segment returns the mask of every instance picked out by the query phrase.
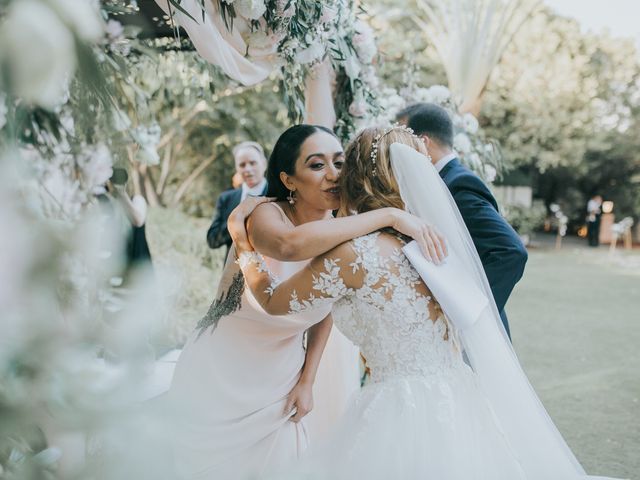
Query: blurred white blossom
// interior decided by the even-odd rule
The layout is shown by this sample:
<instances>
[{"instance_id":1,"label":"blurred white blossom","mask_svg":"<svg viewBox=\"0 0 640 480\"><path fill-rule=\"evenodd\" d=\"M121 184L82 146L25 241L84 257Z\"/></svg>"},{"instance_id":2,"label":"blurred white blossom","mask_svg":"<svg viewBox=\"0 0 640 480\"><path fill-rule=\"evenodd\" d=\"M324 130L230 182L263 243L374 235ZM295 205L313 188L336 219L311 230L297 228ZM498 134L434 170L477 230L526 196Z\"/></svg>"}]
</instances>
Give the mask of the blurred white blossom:
<instances>
[{"instance_id":1,"label":"blurred white blossom","mask_svg":"<svg viewBox=\"0 0 640 480\"><path fill-rule=\"evenodd\" d=\"M7 120L6 116L8 112L8 108L6 102L6 95L2 93L0 93L0 129L2 129L6 123Z\"/></svg>"},{"instance_id":2,"label":"blurred white blossom","mask_svg":"<svg viewBox=\"0 0 640 480\"><path fill-rule=\"evenodd\" d=\"M344 63L345 72L349 78L354 79L358 78L360 74L361 70L361 66L357 56L353 55L349 55Z\"/></svg>"},{"instance_id":3,"label":"blurred white blossom","mask_svg":"<svg viewBox=\"0 0 640 480\"><path fill-rule=\"evenodd\" d=\"M266 11L266 6L264 0L235 0L234 4L236 12L239 16L243 17L250 20L256 20L263 16Z\"/></svg>"},{"instance_id":4,"label":"blurred white blossom","mask_svg":"<svg viewBox=\"0 0 640 480\"><path fill-rule=\"evenodd\" d=\"M484 170L484 178L487 182L491 183L494 182L497 176L497 170L492 165L488 164L484 164L483 166Z\"/></svg>"},{"instance_id":5,"label":"blurred white blossom","mask_svg":"<svg viewBox=\"0 0 640 480\"><path fill-rule=\"evenodd\" d=\"M337 16L337 10L335 6L329 5L325 2L322 7L322 13L320 19L320 23L327 24L333 22Z\"/></svg>"},{"instance_id":6,"label":"blurred white blossom","mask_svg":"<svg viewBox=\"0 0 640 480\"><path fill-rule=\"evenodd\" d=\"M441 85L434 85L428 89L432 99L431 101L435 103L441 104L447 102L451 97L451 93L449 89L445 86Z\"/></svg>"},{"instance_id":7,"label":"blurred white blossom","mask_svg":"<svg viewBox=\"0 0 640 480\"><path fill-rule=\"evenodd\" d=\"M454 138L454 149L463 154L469 154L472 150L473 146L469 137L466 133L462 132L456 134Z\"/></svg>"},{"instance_id":8,"label":"blurred white blossom","mask_svg":"<svg viewBox=\"0 0 640 480\"><path fill-rule=\"evenodd\" d=\"M131 121L128 115L123 111L119 109L114 109L112 115L112 126L116 132L123 132L128 130L131 126Z\"/></svg>"},{"instance_id":9,"label":"blurred white blossom","mask_svg":"<svg viewBox=\"0 0 640 480\"><path fill-rule=\"evenodd\" d=\"M7 62L10 74L10 84L16 95L28 101L46 108L52 109L60 104L66 90L68 81L76 66L76 56L74 36L57 13L45 3L37 0L21 0L11 4L0 30L1 57Z\"/></svg>"},{"instance_id":10,"label":"blurred white blossom","mask_svg":"<svg viewBox=\"0 0 640 480\"><path fill-rule=\"evenodd\" d=\"M113 164L111 154L107 147L101 144L93 148L85 149L79 157L77 162L80 166L85 187L90 191L94 193L104 193L103 187L113 174Z\"/></svg>"},{"instance_id":11,"label":"blurred white blossom","mask_svg":"<svg viewBox=\"0 0 640 480\"><path fill-rule=\"evenodd\" d=\"M306 64L311 63L322 58L326 50L324 46L319 42L313 42L310 46L303 50L297 53L295 57L297 62L302 64Z\"/></svg>"},{"instance_id":12,"label":"blurred white blossom","mask_svg":"<svg viewBox=\"0 0 640 480\"><path fill-rule=\"evenodd\" d=\"M124 33L124 28L122 24L116 20L110 19L107 23L105 31L110 40L114 40L118 39L122 37Z\"/></svg>"},{"instance_id":13,"label":"blurred white blossom","mask_svg":"<svg viewBox=\"0 0 640 480\"><path fill-rule=\"evenodd\" d=\"M353 45L356 50L358 56L363 63L371 63L376 55L377 51L375 43L375 37L373 31L369 25L362 21L357 21L355 27L356 33L353 37Z\"/></svg>"},{"instance_id":14,"label":"blurred white blossom","mask_svg":"<svg viewBox=\"0 0 640 480\"><path fill-rule=\"evenodd\" d=\"M133 134L140 148L138 152L138 157L141 162L151 165L157 165L159 162L159 155L157 151L157 147L160 141L161 135L161 127L155 122L148 126L139 126L134 129Z\"/></svg>"},{"instance_id":15,"label":"blurred white blossom","mask_svg":"<svg viewBox=\"0 0 640 480\"><path fill-rule=\"evenodd\" d=\"M296 4L295 0L277 0L276 5L276 14L284 18L289 18L295 15L296 8ZM287 8L287 3L289 5Z\"/></svg>"},{"instance_id":16,"label":"blurred white blossom","mask_svg":"<svg viewBox=\"0 0 640 480\"><path fill-rule=\"evenodd\" d=\"M349 114L355 117L358 118L364 117L367 113L368 109L368 104L364 99L360 98L356 98L349 106Z\"/></svg>"},{"instance_id":17,"label":"blurred white blossom","mask_svg":"<svg viewBox=\"0 0 640 480\"><path fill-rule=\"evenodd\" d=\"M96 42L104 35L105 26L101 18L98 2L87 0L50 0L49 2L67 25L74 30L81 40L88 42Z\"/></svg>"},{"instance_id":18,"label":"blurred white blossom","mask_svg":"<svg viewBox=\"0 0 640 480\"><path fill-rule=\"evenodd\" d=\"M466 113L462 116L463 122L463 126L464 130L472 134L477 134L479 127L479 123L475 116L470 113Z\"/></svg>"}]
</instances>

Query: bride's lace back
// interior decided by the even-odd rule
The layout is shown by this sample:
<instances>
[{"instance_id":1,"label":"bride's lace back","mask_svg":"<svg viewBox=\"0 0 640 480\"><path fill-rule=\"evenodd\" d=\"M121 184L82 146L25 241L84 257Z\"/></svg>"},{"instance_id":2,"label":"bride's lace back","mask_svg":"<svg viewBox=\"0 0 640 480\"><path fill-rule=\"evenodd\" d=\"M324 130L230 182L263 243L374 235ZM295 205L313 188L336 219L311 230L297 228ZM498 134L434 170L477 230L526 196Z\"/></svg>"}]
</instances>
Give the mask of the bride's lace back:
<instances>
[{"instance_id":1,"label":"bride's lace back","mask_svg":"<svg viewBox=\"0 0 640 480\"><path fill-rule=\"evenodd\" d=\"M374 233L353 240L352 245L356 255L355 261L350 266L353 272L363 272L363 285L336 303L333 312L334 320L342 332L360 347L370 369L372 382L386 380L394 377L423 376L445 373L452 366L461 364L461 356L453 341L453 334L445 317L436 301L402 252L402 241L389 234Z\"/></svg>"}]
</instances>

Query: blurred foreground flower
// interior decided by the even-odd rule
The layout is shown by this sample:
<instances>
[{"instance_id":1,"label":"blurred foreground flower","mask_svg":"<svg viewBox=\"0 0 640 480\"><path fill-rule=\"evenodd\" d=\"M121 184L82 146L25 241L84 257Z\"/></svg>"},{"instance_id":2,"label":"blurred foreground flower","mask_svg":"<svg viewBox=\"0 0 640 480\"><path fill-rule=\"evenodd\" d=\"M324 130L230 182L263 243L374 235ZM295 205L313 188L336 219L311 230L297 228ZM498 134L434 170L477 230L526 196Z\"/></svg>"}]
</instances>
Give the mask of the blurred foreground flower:
<instances>
[{"instance_id":1,"label":"blurred foreground flower","mask_svg":"<svg viewBox=\"0 0 640 480\"><path fill-rule=\"evenodd\" d=\"M163 423L151 414L155 411L150 402L141 413L141 402L147 401L147 380L153 369L155 356L147 341L162 318L154 282L144 274L126 291L116 292L109 285L109 279L121 260L117 234L97 209L84 207L75 218L48 217L38 201L31 199L38 187L17 152L0 156L0 229L11 234L0 236L0 383L0 476L15 479L47 478L76 476L107 479L144 477L126 475L125 469L144 470L142 462L153 471L150 452L156 452ZM96 165L89 176L101 181L105 173L106 158L94 157ZM117 472L107 465L124 462ZM112 252L108 257L101 254L106 249ZM127 445L128 451L123 453L121 445ZM109 460L117 453L117 463Z\"/></svg>"}]
</instances>

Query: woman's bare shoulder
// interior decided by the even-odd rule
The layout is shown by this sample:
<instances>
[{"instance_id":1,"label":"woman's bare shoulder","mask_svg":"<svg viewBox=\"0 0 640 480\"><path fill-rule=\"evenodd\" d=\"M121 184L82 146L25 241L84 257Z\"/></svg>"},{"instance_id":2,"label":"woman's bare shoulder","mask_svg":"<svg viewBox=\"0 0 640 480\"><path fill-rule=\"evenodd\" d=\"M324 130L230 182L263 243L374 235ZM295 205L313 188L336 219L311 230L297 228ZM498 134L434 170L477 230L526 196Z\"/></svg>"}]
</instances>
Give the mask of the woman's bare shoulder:
<instances>
[{"instance_id":1,"label":"woman's bare shoulder","mask_svg":"<svg viewBox=\"0 0 640 480\"><path fill-rule=\"evenodd\" d=\"M250 232L254 227L262 228L265 226L276 226L280 224L284 224L286 225L290 223L284 212L283 208L280 204L285 202L266 202L257 206L250 215L247 220L247 228Z\"/></svg>"}]
</instances>

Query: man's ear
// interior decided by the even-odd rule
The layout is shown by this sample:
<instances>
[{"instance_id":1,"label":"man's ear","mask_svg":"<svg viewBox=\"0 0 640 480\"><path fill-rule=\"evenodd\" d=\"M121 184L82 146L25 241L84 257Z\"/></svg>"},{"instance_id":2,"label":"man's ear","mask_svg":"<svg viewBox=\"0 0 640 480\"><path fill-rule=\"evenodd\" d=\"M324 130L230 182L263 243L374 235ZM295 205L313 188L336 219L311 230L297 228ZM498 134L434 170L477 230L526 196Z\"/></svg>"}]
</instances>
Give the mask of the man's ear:
<instances>
[{"instance_id":1,"label":"man's ear","mask_svg":"<svg viewBox=\"0 0 640 480\"><path fill-rule=\"evenodd\" d=\"M296 190L295 183L292 178L293 177L289 176L286 172L280 172L279 177L282 182L287 189L291 191L295 191Z\"/></svg>"}]
</instances>

